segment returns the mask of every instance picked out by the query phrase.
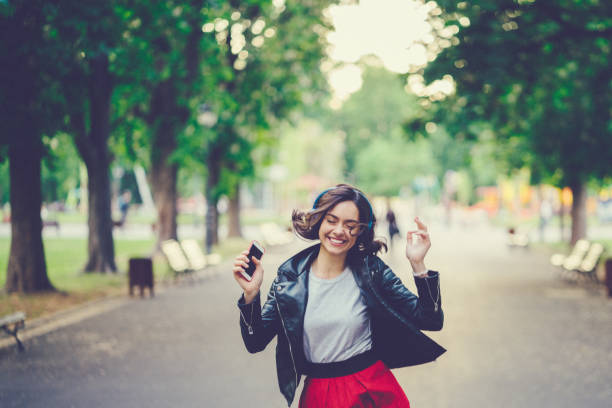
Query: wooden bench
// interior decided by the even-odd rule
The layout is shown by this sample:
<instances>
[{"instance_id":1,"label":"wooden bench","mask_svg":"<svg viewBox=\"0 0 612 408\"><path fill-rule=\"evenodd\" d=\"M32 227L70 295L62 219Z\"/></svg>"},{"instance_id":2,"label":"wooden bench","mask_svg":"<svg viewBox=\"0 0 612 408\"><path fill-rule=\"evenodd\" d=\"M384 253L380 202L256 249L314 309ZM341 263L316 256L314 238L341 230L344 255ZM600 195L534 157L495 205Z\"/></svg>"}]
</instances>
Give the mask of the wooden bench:
<instances>
[{"instance_id":1,"label":"wooden bench","mask_svg":"<svg viewBox=\"0 0 612 408\"><path fill-rule=\"evenodd\" d=\"M570 273L579 267L583 260L591 245L591 243L584 239L579 239L574 245L569 255L561 254L558 253L551 255L550 262L553 266L558 267L561 272Z\"/></svg>"},{"instance_id":2,"label":"wooden bench","mask_svg":"<svg viewBox=\"0 0 612 408\"><path fill-rule=\"evenodd\" d=\"M597 280L596 272L597 266L604 253L605 249L601 243L592 243L585 239L581 239L576 242L569 255L559 254L555 254L551 256L550 261L553 266L559 267L561 271L567 274L576 274L579 276L588 278L594 281Z\"/></svg>"},{"instance_id":3,"label":"wooden bench","mask_svg":"<svg viewBox=\"0 0 612 408\"><path fill-rule=\"evenodd\" d=\"M210 266L218 265L221 261L221 257L219 253L204 254L198 242L194 239L188 239L186 240L181 240L180 245L188 260L191 266L195 270L202 270Z\"/></svg>"},{"instance_id":4,"label":"wooden bench","mask_svg":"<svg viewBox=\"0 0 612 408\"><path fill-rule=\"evenodd\" d=\"M204 254L196 240L190 239L179 242L173 239L166 240L161 243L161 249L167 260L168 264L175 274L175 278L181 275L189 275L194 272L203 270L210 266L218 265L222 260L221 255L216 253L208 254Z\"/></svg>"},{"instance_id":5,"label":"wooden bench","mask_svg":"<svg viewBox=\"0 0 612 408\"><path fill-rule=\"evenodd\" d=\"M172 239L162 241L161 246L162 253L166 256L170 269L174 272L175 278L181 275L189 275L194 271L178 241Z\"/></svg>"},{"instance_id":6,"label":"wooden bench","mask_svg":"<svg viewBox=\"0 0 612 408\"><path fill-rule=\"evenodd\" d=\"M42 224L43 228L48 228L52 227L55 228L57 234L58 233L59 235L60 229L60 225L58 221L56 220L42 220Z\"/></svg>"},{"instance_id":7,"label":"wooden bench","mask_svg":"<svg viewBox=\"0 0 612 408\"><path fill-rule=\"evenodd\" d=\"M24 351L25 349L22 343L18 337L18 330L25 327L25 321L26 315L22 312L16 312L16 313L0 318L0 328L6 333L14 337L17 343L19 351Z\"/></svg>"},{"instance_id":8,"label":"wooden bench","mask_svg":"<svg viewBox=\"0 0 612 408\"><path fill-rule=\"evenodd\" d=\"M574 270L578 274L595 282L597 282L597 266L603 255L605 251L605 249L603 245L599 243L592 243L588 251L584 257L578 268Z\"/></svg>"},{"instance_id":9,"label":"wooden bench","mask_svg":"<svg viewBox=\"0 0 612 408\"><path fill-rule=\"evenodd\" d=\"M199 245L195 239L188 239L180 241L180 246L185 254L188 261L192 269L197 270L202 270L206 268L209 264L206 255L202 251Z\"/></svg>"},{"instance_id":10,"label":"wooden bench","mask_svg":"<svg viewBox=\"0 0 612 408\"><path fill-rule=\"evenodd\" d=\"M508 231L507 243L510 248L516 247L523 248L527 248L529 245L529 236L524 233L520 233L514 228L509 228Z\"/></svg>"}]
</instances>

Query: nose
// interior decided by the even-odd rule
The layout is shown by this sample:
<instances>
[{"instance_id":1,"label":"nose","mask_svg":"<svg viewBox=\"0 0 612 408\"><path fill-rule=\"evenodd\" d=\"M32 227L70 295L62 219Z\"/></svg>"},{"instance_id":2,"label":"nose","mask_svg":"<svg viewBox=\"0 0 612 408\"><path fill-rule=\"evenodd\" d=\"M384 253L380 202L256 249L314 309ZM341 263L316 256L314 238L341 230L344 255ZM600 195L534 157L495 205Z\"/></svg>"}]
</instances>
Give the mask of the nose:
<instances>
[{"instance_id":1,"label":"nose","mask_svg":"<svg viewBox=\"0 0 612 408\"><path fill-rule=\"evenodd\" d=\"M334 235L339 236L345 235L344 234L344 228L341 224L337 223L339 224L335 225L332 231Z\"/></svg>"}]
</instances>

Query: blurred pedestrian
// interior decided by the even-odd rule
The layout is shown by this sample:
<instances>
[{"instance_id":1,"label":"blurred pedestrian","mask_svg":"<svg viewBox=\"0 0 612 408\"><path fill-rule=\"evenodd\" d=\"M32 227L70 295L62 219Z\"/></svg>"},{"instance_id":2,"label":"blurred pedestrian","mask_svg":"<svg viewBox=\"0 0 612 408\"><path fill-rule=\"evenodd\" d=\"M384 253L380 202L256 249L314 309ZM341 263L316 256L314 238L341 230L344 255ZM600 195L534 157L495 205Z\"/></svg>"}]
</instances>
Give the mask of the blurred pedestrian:
<instances>
[{"instance_id":1,"label":"blurred pedestrian","mask_svg":"<svg viewBox=\"0 0 612 408\"><path fill-rule=\"evenodd\" d=\"M122 227L125 223L131 202L131 192L127 190L126 190L119 196L118 203L119 208L121 216L119 223Z\"/></svg>"},{"instance_id":2,"label":"blurred pedestrian","mask_svg":"<svg viewBox=\"0 0 612 408\"><path fill-rule=\"evenodd\" d=\"M410 292L393 272L376 254L387 246L374 238L375 218L370 202L360 190L345 184L340 184L322 192L315 201L312 209L306 211L294 210L292 217L294 230L301 238L320 242L296 254L281 265L262 309L259 293L264 271L262 261L254 257L247 259L248 249L236 257L232 273L244 292L239 301L241 334L247 350L252 353L262 351L273 338L278 335L276 357L277 373L280 390L291 406L302 375L307 375L299 403L299 408L338 407L409 407L409 401L389 369L425 363L434 360L446 350L424 334L420 330L441 330L443 323L438 272L427 269L423 260L431 245L427 227L416 217L417 229L407 232L406 256L411 265L419 297ZM251 280L247 281L241 274L251 261L257 266Z\"/></svg>"},{"instance_id":3,"label":"blurred pedestrian","mask_svg":"<svg viewBox=\"0 0 612 408\"><path fill-rule=\"evenodd\" d=\"M539 222L540 240L545 242L546 229L553 214L553 209L551 203L547 199L543 199L540 203L539 214Z\"/></svg>"},{"instance_id":4,"label":"blurred pedestrian","mask_svg":"<svg viewBox=\"0 0 612 408\"><path fill-rule=\"evenodd\" d=\"M398 227L395 214L392 209L390 205L390 203L388 203L388 209L386 214L386 218L388 226L388 231L390 240L389 242L392 249L393 245L393 240L396 235L398 236L400 235L400 231Z\"/></svg>"}]
</instances>

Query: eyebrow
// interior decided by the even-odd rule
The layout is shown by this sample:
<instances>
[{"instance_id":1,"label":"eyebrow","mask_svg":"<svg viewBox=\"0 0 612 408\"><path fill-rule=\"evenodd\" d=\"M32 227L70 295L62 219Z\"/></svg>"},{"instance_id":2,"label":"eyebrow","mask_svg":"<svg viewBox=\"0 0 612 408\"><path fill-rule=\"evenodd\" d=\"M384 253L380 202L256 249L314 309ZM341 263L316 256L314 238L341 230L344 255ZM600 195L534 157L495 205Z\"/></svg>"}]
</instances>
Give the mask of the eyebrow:
<instances>
[{"instance_id":1,"label":"eyebrow","mask_svg":"<svg viewBox=\"0 0 612 408\"><path fill-rule=\"evenodd\" d=\"M341 219L339 217L333 214L329 213L327 213L326 216L331 216L337 220ZM359 221L357 220L349 219L344 221L345 223L350 222L359 223Z\"/></svg>"}]
</instances>

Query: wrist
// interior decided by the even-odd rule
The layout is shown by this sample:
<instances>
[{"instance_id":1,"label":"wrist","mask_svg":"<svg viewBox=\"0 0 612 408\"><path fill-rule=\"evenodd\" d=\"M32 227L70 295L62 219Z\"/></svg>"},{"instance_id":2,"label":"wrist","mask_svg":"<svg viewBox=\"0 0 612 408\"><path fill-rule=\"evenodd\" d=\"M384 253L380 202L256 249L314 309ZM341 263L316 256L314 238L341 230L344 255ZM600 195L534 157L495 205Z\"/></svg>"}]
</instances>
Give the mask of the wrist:
<instances>
[{"instance_id":1,"label":"wrist","mask_svg":"<svg viewBox=\"0 0 612 408\"><path fill-rule=\"evenodd\" d=\"M424 261L416 262L410 261L414 276L419 276L426 275L428 271L427 267L425 266Z\"/></svg>"},{"instance_id":2,"label":"wrist","mask_svg":"<svg viewBox=\"0 0 612 408\"><path fill-rule=\"evenodd\" d=\"M259 292L260 291L257 291L253 292L245 292L243 293L244 301L245 304L249 304L252 303L255 298Z\"/></svg>"}]
</instances>

